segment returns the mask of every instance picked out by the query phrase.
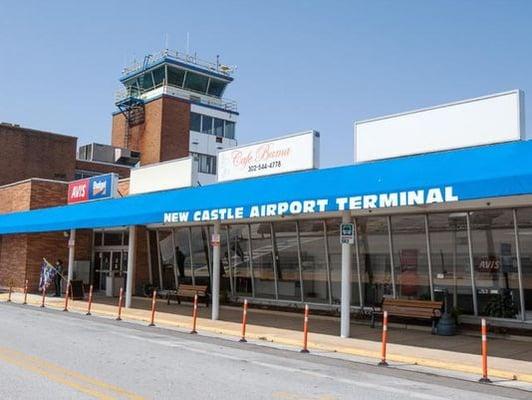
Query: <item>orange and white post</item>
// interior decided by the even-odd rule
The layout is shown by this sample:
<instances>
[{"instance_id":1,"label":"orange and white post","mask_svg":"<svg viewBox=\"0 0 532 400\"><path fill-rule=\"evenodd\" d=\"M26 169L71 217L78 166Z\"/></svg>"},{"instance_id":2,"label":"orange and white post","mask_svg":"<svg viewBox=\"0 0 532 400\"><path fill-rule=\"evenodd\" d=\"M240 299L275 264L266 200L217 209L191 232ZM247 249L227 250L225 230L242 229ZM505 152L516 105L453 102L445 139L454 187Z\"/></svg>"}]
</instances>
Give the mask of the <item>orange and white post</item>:
<instances>
[{"instance_id":1,"label":"orange and white post","mask_svg":"<svg viewBox=\"0 0 532 400\"><path fill-rule=\"evenodd\" d=\"M119 294L118 309L118 315L116 319L117 321L121 321L122 320L121 316L123 299L123 288L120 288Z\"/></svg>"},{"instance_id":2,"label":"orange and white post","mask_svg":"<svg viewBox=\"0 0 532 400\"><path fill-rule=\"evenodd\" d=\"M46 288L47 287L43 286L42 291L42 297L41 306L39 307L44 308L45 306L46 289Z\"/></svg>"},{"instance_id":3,"label":"orange and white post","mask_svg":"<svg viewBox=\"0 0 532 400\"><path fill-rule=\"evenodd\" d=\"M24 300L22 304L25 305L27 304L28 285L28 281L26 278L24 288Z\"/></svg>"},{"instance_id":4,"label":"orange and white post","mask_svg":"<svg viewBox=\"0 0 532 400\"><path fill-rule=\"evenodd\" d=\"M381 366L388 366L388 364L386 360L387 340L388 322L388 315L387 311L384 311L383 314L382 336L381 355L381 360L378 365Z\"/></svg>"},{"instance_id":5,"label":"orange and white post","mask_svg":"<svg viewBox=\"0 0 532 400\"><path fill-rule=\"evenodd\" d=\"M147 326L155 326L154 319L155 319L156 305L156 299L157 291L155 290L154 289L152 297L151 316L151 320L149 325Z\"/></svg>"},{"instance_id":6,"label":"orange and white post","mask_svg":"<svg viewBox=\"0 0 532 400\"><path fill-rule=\"evenodd\" d=\"M193 312L193 322L192 329L190 333L193 334L197 334L196 327L197 316L198 306L198 297L196 293L194 297Z\"/></svg>"},{"instance_id":7,"label":"orange and white post","mask_svg":"<svg viewBox=\"0 0 532 400\"><path fill-rule=\"evenodd\" d=\"M70 290L70 282L69 282L66 287L65 300L64 307L63 311L66 312L68 311L68 305Z\"/></svg>"},{"instance_id":8,"label":"orange and white post","mask_svg":"<svg viewBox=\"0 0 532 400\"><path fill-rule=\"evenodd\" d=\"M238 341L243 343L247 342L246 337L245 339L246 334L247 316L248 302L246 298L244 301L243 309L242 326L242 330L241 339Z\"/></svg>"},{"instance_id":9,"label":"orange and white post","mask_svg":"<svg viewBox=\"0 0 532 400\"><path fill-rule=\"evenodd\" d=\"M488 373L487 354L488 350L487 345L487 329L486 320L482 317L481 324L481 337L482 343L481 347L482 355L482 378L478 382L485 383L491 383L491 381L488 377Z\"/></svg>"},{"instance_id":10,"label":"orange and white post","mask_svg":"<svg viewBox=\"0 0 532 400\"><path fill-rule=\"evenodd\" d=\"M93 285L91 284L89 289L88 306L86 315L91 315L91 310L93 295Z\"/></svg>"},{"instance_id":11,"label":"orange and white post","mask_svg":"<svg viewBox=\"0 0 532 400\"><path fill-rule=\"evenodd\" d=\"M304 321L303 342L303 347L301 351L299 352L304 353L309 353L308 346L308 335L309 315L309 308L308 304L305 305L304 317Z\"/></svg>"}]
</instances>

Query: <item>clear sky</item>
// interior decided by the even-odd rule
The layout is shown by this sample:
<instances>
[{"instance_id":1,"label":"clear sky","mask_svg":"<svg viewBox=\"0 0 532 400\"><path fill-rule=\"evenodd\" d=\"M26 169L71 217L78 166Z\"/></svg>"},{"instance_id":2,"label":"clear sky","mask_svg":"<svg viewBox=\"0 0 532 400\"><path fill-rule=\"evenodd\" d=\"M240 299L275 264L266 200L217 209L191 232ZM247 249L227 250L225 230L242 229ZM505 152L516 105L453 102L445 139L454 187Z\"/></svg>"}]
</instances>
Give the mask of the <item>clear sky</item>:
<instances>
[{"instance_id":1,"label":"clear sky","mask_svg":"<svg viewBox=\"0 0 532 400\"><path fill-rule=\"evenodd\" d=\"M237 131L239 143L246 143L314 128L321 132L321 166L347 164L353 161L353 125L354 121L517 88L532 97L532 1L287 1L207 1L97 1L0 1L0 121L18 123L24 126L79 136L79 144L94 142L110 143L111 115L120 72L126 63L164 48L166 35L171 49L185 50L187 31L190 35L190 49L205 59L214 59L219 53L223 63L239 66L234 81L225 93L227 97L238 101L240 116ZM532 114L529 101L526 107L529 128Z\"/></svg>"}]
</instances>

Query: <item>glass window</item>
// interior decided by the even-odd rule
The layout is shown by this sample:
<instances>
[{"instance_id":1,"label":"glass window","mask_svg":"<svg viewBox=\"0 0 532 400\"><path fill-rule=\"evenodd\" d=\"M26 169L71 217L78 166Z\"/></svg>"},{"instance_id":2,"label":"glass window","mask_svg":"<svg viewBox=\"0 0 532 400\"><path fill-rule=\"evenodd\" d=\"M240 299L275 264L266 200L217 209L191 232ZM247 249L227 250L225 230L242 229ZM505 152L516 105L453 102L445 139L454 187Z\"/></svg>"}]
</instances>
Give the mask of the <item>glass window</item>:
<instances>
[{"instance_id":1,"label":"glass window","mask_svg":"<svg viewBox=\"0 0 532 400\"><path fill-rule=\"evenodd\" d=\"M233 270L234 287L237 295L252 296L252 285L253 287L250 262L251 258L249 251L250 247L250 235L248 225L231 225L229 228L229 236L230 244L228 250L228 255L231 259L231 263Z\"/></svg>"},{"instance_id":2,"label":"glass window","mask_svg":"<svg viewBox=\"0 0 532 400\"><path fill-rule=\"evenodd\" d=\"M190 251L189 228L180 228L174 230L175 243L176 247L175 252L178 271L178 279L180 283L188 284L192 284L192 272L191 270L192 266L191 262Z\"/></svg>"},{"instance_id":3,"label":"glass window","mask_svg":"<svg viewBox=\"0 0 532 400\"><path fill-rule=\"evenodd\" d=\"M298 222L299 226L301 251L301 257L303 284L304 301L316 303L329 303L328 277L326 253L324 230L324 222L320 220L317 221L303 220Z\"/></svg>"},{"instance_id":4,"label":"glass window","mask_svg":"<svg viewBox=\"0 0 532 400\"><path fill-rule=\"evenodd\" d=\"M524 298L526 317L527 320L532 320L532 208L517 209L517 223L519 230L519 239L521 263L522 279Z\"/></svg>"},{"instance_id":5,"label":"glass window","mask_svg":"<svg viewBox=\"0 0 532 400\"><path fill-rule=\"evenodd\" d=\"M470 220L475 278L479 315L501 318L516 318L520 311L519 285L518 280L513 218L512 210L485 210L470 212Z\"/></svg>"},{"instance_id":6,"label":"glass window","mask_svg":"<svg viewBox=\"0 0 532 400\"><path fill-rule=\"evenodd\" d=\"M196 226L191 228L192 255L193 267L193 271L195 284L204 285L210 285L210 249L209 232L207 227Z\"/></svg>"},{"instance_id":7,"label":"glass window","mask_svg":"<svg viewBox=\"0 0 532 400\"><path fill-rule=\"evenodd\" d=\"M190 115L190 130L197 132L201 132L201 114L196 114L198 113L191 112Z\"/></svg>"},{"instance_id":8,"label":"glass window","mask_svg":"<svg viewBox=\"0 0 532 400\"><path fill-rule=\"evenodd\" d=\"M152 88L153 88L153 80L151 72L147 72L140 78L142 83L142 87L144 90L148 90Z\"/></svg>"},{"instance_id":9,"label":"glass window","mask_svg":"<svg viewBox=\"0 0 532 400\"><path fill-rule=\"evenodd\" d=\"M185 84L185 88L195 91L199 92L204 93L206 92L209 78L206 76L191 72L187 71Z\"/></svg>"},{"instance_id":10,"label":"glass window","mask_svg":"<svg viewBox=\"0 0 532 400\"><path fill-rule=\"evenodd\" d=\"M101 246L103 244L102 239L102 232L95 232L94 235L94 246Z\"/></svg>"},{"instance_id":11,"label":"glass window","mask_svg":"<svg viewBox=\"0 0 532 400\"><path fill-rule=\"evenodd\" d=\"M389 252L387 218L385 217L357 217L357 227L360 261L360 268L363 281L364 303L367 306L375 305L381 303L383 297L393 297L393 292Z\"/></svg>"},{"instance_id":12,"label":"glass window","mask_svg":"<svg viewBox=\"0 0 532 400\"><path fill-rule=\"evenodd\" d=\"M331 278L331 286L332 304L341 304L341 256L340 229L341 219L337 218L326 220L327 240L329 259ZM355 292L352 292L352 304L355 299L358 304L358 284Z\"/></svg>"},{"instance_id":13,"label":"glass window","mask_svg":"<svg viewBox=\"0 0 532 400\"><path fill-rule=\"evenodd\" d=\"M216 118L214 118L214 134L219 137L223 137L224 135L224 120Z\"/></svg>"},{"instance_id":14,"label":"glass window","mask_svg":"<svg viewBox=\"0 0 532 400\"><path fill-rule=\"evenodd\" d=\"M429 214L428 218L434 291L436 300L442 300L444 293L449 293L449 299L456 312L461 313L474 314L473 306L469 254L466 219L466 213L457 212L455 213L447 213Z\"/></svg>"},{"instance_id":15,"label":"glass window","mask_svg":"<svg viewBox=\"0 0 532 400\"><path fill-rule=\"evenodd\" d=\"M203 115L202 118L202 128L201 132L204 133L209 134L213 134L213 119L212 117Z\"/></svg>"},{"instance_id":16,"label":"glass window","mask_svg":"<svg viewBox=\"0 0 532 400\"><path fill-rule=\"evenodd\" d=\"M256 297L263 298L275 298L275 279L273 258L271 230L270 223L257 223L250 225L251 229L252 256L253 260L253 269L255 293Z\"/></svg>"},{"instance_id":17,"label":"glass window","mask_svg":"<svg viewBox=\"0 0 532 400\"><path fill-rule=\"evenodd\" d=\"M198 163L198 172L210 174L216 174L216 158L215 156L197 153L190 153Z\"/></svg>"},{"instance_id":18,"label":"glass window","mask_svg":"<svg viewBox=\"0 0 532 400\"><path fill-rule=\"evenodd\" d=\"M274 222L275 242L276 265L278 284L278 294L280 299L301 301L301 286L299 268L299 260L296 227L296 222L291 221L287 222Z\"/></svg>"},{"instance_id":19,"label":"glass window","mask_svg":"<svg viewBox=\"0 0 532 400\"><path fill-rule=\"evenodd\" d=\"M122 245L122 232L117 232L105 231L104 234L104 246L118 246Z\"/></svg>"},{"instance_id":20,"label":"glass window","mask_svg":"<svg viewBox=\"0 0 532 400\"><path fill-rule=\"evenodd\" d=\"M230 121L225 121L225 127L224 136L229 139L234 139L235 137L235 123Z\"/></svg>"},{"instance_id":21,"label":"glass window","mask_svg":"<svg viewBox=\"0 0 532 400\"><path fill-rule=\"evenodd\" d=\"M401 298L427 300L431 299L426 240L425 223L425 217L422 215L407 215L405 216L392 216L391 221L392 235L396 290L396 297Z\"/></svg>"},{"instance_id":22,"label":"glass window","mask_svg":"<svg viewBox=\"0 0 532 400\"><path fill-rule=\"evenodd\" d=\"M172 67L168 66L168 84L174 86L178 87L182 87L183 85L184 78L185 74L185 71Z\"/></svg>"},{"instance_id":23,"label":"glass window","mask_svg":"<svg viewBox=\"0 0 532 400\"><path fill-rule=\"evenodd\" d=\"M162 272L162 287L165 289L176 289L178 281L176 281L177 273L175 261L175 253L173 235L173 231L169 230L159 230L159 241L160 257Z\"/></svg>"},{"instance_id":24,"label":"glass window","mask_svg":"<svg viewBox=\"0 0 532 400\"><path fill-rule=\"evenodd\" d=\"M165 78L165 67L163 66L154 70L153 73L154 82L155 86L159 86L162 85Z\"/></svg>"},{"instance_id":25,"label":"glass window","mask_svg":"<svg viewBox=\"0 0 532 400\"><path fill-rule=\"evenodd\" d=\"M213 95L211 96L221 97L226 86L226 83L222 81L214 79L211 78L208 90L208 94Z\"/></svg>"}]
</instances>

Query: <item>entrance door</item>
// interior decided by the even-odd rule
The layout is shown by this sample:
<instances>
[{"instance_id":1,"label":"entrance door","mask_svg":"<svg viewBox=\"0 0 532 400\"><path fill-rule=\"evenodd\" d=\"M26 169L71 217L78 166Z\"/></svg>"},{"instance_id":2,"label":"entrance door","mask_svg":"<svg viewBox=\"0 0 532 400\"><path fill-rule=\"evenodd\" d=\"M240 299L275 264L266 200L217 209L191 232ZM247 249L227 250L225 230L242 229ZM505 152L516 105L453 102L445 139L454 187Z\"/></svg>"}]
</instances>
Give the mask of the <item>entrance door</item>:
<instances>
[{"instance_id":1,"label":"entrance door","mask_svg":"<svg viewBox=\"0 0 532 400\"><path fill-rule=\"evenodd\" d=\"M94 283L96 288L101 291L105 291L106 287L106 279L109 274L111 270L111 262L113 253L110 251L100 251L95 254L95 277L98 281Z\"/></svg>"}]
</instances>

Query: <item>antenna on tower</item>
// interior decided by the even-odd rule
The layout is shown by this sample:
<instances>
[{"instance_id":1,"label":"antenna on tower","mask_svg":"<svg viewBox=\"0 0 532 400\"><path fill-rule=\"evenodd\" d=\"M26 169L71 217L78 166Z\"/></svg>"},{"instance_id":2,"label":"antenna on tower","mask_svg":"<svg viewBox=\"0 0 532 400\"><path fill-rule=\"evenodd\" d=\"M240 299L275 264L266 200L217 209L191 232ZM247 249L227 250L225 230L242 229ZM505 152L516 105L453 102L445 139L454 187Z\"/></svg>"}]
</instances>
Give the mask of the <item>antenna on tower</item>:
<instances>
[{"instance_id":1,"label":"antenna on tower","mask_svg":"<svg viewBox=\"0 0 532 400\"><path fill-rule=\"evenodd\" d=\"M168 52L169 46L169 37L168 33L165 33L165 48L164 46L165 52Z\"/></svg>"},{"instance_id":2,"label":"antenna on tower","mask_svg":"<svg viewBox=\"0 0 532 400\"><path fill-rule=\"evenodd\" d=\"M190 50L189 46L190 44L190 34L188 31L187 34L186 49L187 57L189 54Z\"/></svg>"}]
</instances>

